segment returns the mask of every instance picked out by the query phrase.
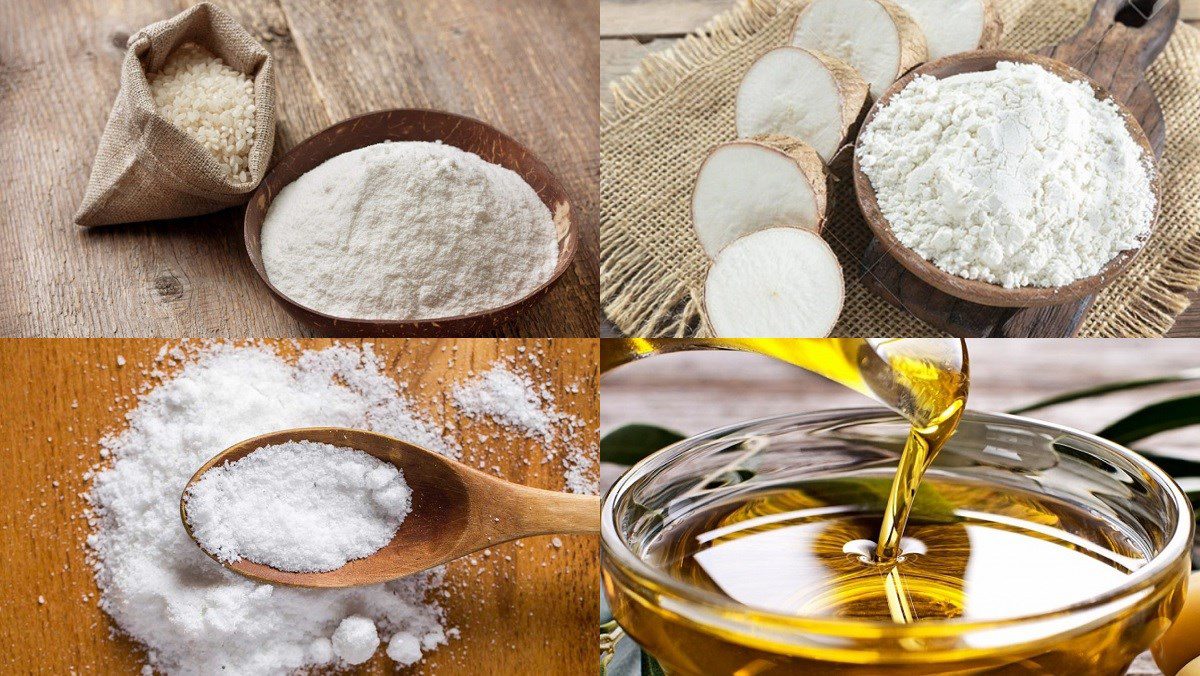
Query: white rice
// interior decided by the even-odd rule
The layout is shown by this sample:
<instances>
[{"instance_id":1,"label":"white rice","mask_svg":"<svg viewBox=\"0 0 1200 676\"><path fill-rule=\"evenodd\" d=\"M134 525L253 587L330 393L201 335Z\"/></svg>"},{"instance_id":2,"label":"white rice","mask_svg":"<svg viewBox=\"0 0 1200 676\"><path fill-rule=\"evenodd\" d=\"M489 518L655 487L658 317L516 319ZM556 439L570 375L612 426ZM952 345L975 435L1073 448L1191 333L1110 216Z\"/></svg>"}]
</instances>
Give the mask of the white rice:
<instances>
[{"instance_id":1,"label":"white rice","mask_svg":"<svg viewBox=\"0 0 1200 676\"><path fill-rule=\"evenodd\" d=\"M193 43L184 43L169 55L160 72L149 74L150 90L156 105L163 116L196 140L210 152L232 182L243 183L250 181L248 158L253 145L255 112L253 82L248 76L232 68L202 47Z\"/></svg>"}]
</instances>

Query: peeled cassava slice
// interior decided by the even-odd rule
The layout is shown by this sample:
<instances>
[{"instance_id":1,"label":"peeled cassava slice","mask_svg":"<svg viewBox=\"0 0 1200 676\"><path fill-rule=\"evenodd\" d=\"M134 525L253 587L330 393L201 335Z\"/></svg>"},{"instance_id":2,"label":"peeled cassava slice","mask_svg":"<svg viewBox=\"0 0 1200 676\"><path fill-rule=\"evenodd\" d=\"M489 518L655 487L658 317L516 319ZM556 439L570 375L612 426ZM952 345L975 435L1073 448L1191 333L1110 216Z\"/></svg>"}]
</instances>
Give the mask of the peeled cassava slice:
<instances>
[{"instance_id":1,"label":"peeled cassava slice","mask_svg":"<svg viewBox=\"0 0 1200 676\"><path fill-rule=\"evenodd\" d=\"M1002 24L991 0L892 0L908 13L921 29L926 41L929 60L981 48L986 49L998 46L1002 31Z\"/></svg>"},{"instance_id":2,"label":"peeled cassava slice","mask_svg":"<svg viewBox=\"0 0 1200 676\"><path fill-rule=\"evenodd\" d=\"M878 99L900 75L927 59L927 49L921 29L907 13L889 0L814 0L799 15L793 30L792 45L828 54L851 65L869 85L871 95Z\"/></svg>"},{"instance_id":3,"label":"peeled cassava slice","mask_svg":"<svg viewBox=\"0 0 1200 676\"><path fill-rule=\"evenodd\" d=\"M795 47L781 47L765 53L749 69L740 84L736 99L736 124L739 137L749 137L764 134L778 134L795 137L807 143L829 164L863 111L867 100L868 86L854 69L842 61L821 53Z\"/></svg>"},{"instance_id":4,"label":"peeled cassava slice","mask_svg":"<svg viewBox=\"0 0 1200 676\"><path fill-rule=\"evenodd\" d=\"M692 203L693 225L703 248L710 258L715 257L728 244L741 236L770 227L783 226L806 228L819 232L825 221L827 200L826 169L817 153L801 141L786 136L766 135L722 144L713 149L702 165L695 184Z\"/></svg>"},{"instance_id":5,"label":"peeled cassava slice","mask_svg":"<svg viewBox=\"0 0 1200 676\"><path fill-rule=\"evenodd\" d=\"M710 329L715 337L825 337L831 332L841 312L844 294L844 285L841 268L834 253L820 236L810 231L793 228L770 228L743 237L724 248L708 272L705 287L705 311Z\"/></svg>"}]
</instances>

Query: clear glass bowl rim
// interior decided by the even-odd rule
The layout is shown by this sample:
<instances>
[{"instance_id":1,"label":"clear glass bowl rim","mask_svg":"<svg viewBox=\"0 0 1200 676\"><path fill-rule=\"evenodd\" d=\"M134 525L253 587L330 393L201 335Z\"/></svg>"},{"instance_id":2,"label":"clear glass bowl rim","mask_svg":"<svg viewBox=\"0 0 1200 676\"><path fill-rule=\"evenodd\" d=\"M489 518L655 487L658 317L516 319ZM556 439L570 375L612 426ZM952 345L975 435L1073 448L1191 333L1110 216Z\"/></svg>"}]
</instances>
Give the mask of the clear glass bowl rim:
<instances>
[{"instance_id":1,"label":"clear glass bowl rim","mask_svg":"<svg viewBox=\"0 0 1200 676\"><path fill-rule=\"evenodd\" d=\"M1176 521L1163 531L1171 533L1162 551L1118 586L1101 595L1077 603L1041 613L994 620L930 620L903 626L889 622L791 615L749 608L711 592L682 583L646 563L627 546L616 524L616 503L639 478L671 464L703 442L750 431L761 426L785 424L791 427L809 427L827 423L850 424L904 422L903 418L889 409L878 407L832 409L759 418L709 430L685 439L652 454L630 468L608 491L602 504L601 523L602 568L612 568L615 561L617 576L627 578L623 570L632 570L653 584L652 593L669 596L673 607L688 607L707 617L719 617L726 624L732 616L744 616L747 623L764 622L777 628L790 627L800 631L831 635L874 635L880 637L929 637L955 635L1025 624L1097 609L1154 586L1159 577L1170 574L1172 566L1189 553L1193 534L1192 504L1170 476L1142 456L1122 446L1086 432L1030 418L1008 414L967 411L963 418L978 422L1014 425L1087 441L1135 466L1149 478L1149 482L1165 490L1175 507Z\"/></svg>"}]
</instances>

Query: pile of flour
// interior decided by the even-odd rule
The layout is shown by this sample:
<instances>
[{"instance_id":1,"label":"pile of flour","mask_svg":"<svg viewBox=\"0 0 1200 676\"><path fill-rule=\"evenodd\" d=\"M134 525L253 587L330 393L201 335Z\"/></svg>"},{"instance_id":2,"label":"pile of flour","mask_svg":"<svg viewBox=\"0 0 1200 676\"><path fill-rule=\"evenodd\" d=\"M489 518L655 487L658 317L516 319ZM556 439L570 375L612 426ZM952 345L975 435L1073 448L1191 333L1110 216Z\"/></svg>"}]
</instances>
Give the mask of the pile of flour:
<instances>
[{"instance_id":1,"label":"pile of flour","mask_svg":"<svg viewBox=\"0 0 1200 676\"><path fill-rule=\"evenodd\" d=\"M340 568L348 562L374 553L390 542L411 509L412 493L399 469L362 451L307 440L261 447L243 458L211 468L186 493L187 517L198 544L222 561L231 562L246 559L288 572L321 572Z\"/></svg>"},{"instance_id":2,"label":"pile of flour","mask_svg":"<svg viewBox=\"0 0 1200 676\"><path fill-rule=\"evenodd\" d=\"M419 418L372 350L340 346L305 352L293 364L266 347L218 345L163 353L162 359L183 362L175 375L156 373L163 381L141 395L137 407L127 414L128 427L101 442L111 465L95 474L89 495L93 532L88 539L103 609L121 630L146 648L149 669L170 674L287 674L303 668L356 663L363 648L365 629L364 620L354 620L333 639L346 618L366 618L390 643L388 652L412 662L456 634L445 628L443 611L433 598L442 580L441 569L378 585L340 590L312 590L255 583L224 568L205 555L185 533L179 514L179 497L192 474L213 455L238 441L277 430L300 427L333 426L375 430L454 457L459 450L443 439L436 426Z\"/></svg>"},{"instance_id":3,"label":"pile of flour","mask_svg":"<svg viewBox=\"0 0 1200 676\"><path fill-rule=\"evenodd\" d=\"M278 290L304 306L324 313L347 318L409 320L442 318L494 309L521 299L550 278L558 262L557 236L551 213L520 175L465 151L438 143L396 142L373 145L334 157L286 186L271 203L261 234L262 258L269 280Z\"/></svg>"},{"instance_id":4,"label":"pile of flour","mask_svg":"<svg viewBox=\"0 0 1200 676\"><path fill-rule=\"evenodd\" d=\"M899 241L948 273L1010 287L1058 287L1097 273L1119 252L1140 247L1149 231L1155 208L1151 167L1113 102L1097 100L1086 82L1068 82L1036 65L1001 62L994 71L963 74L942 79L920 75L890 100L860 137L856 153L859 164L872 183L881 210Z\"/></svg>"}]
</instances>

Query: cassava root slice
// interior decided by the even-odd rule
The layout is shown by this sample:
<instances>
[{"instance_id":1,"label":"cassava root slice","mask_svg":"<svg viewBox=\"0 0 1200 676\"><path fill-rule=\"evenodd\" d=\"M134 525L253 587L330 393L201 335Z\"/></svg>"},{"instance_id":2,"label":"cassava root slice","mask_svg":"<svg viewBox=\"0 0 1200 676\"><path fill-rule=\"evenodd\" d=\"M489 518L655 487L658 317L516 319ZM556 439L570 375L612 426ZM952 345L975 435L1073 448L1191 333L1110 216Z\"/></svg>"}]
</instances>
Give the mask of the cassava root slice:
<instances>
[{"instance_id":1,"label":"cassava root slice","mask_svg":"<svg viewBox=\"0 0 1200 676\"><path fill-rule=\"evenodd\" d=\"M736 99L736 124L738 136L743 138L766 134L779 134L798 138L812 147L826 163L830 163L864 111L869 87L856 70L844 62L822 53L795 47L780 47L765 53L750 67L740 84Z\"/></svg>"},{"instance_id":2,"label":"cassava root slice","mask_svg":"<svg viewBox=\"0 0 1200 676\"><path fill-rule=\"evenodd\" d=\"M792 36L792 45L828 54L851 65L869 85L871 97L878 99L892 83L907 71L927 59L928 55L924 36L916 22L901 8L889 0L813 0L797 17Z\"/></svg>"},{"instance_id":3,"label":"cassava root slice","mask_svg":"<svg viewBox=\"0 0 1200 676\"><path fill-rule=\"evenodd\" d=\"M783 226L804 228L819 232L825 222L827 203L827 175L825 167L816 151L798 139L777 135L764 135L717 145L710 153L700 168L693 191L692 218L696 234L707 255L712 258L731 242L744 235L770 227Z\"/></svg>"},{"instance_id":4,"label":"cassava root slice","mask_svg":"<svg viewBox=\"0 0 1200 676\"><path fill-rule=\"evenodd\" d=\"M954 54L979 49L988 49L999 45L1003 26L992 0L892 0L898 5L920 26L926 41L929 59L933 60Z\"/></svg>"},{"instance_id":5,"label":"cassava root slice","mask_svg":"<svg viewBox=\"0 0 1200 676\"><path fill-rule=\"evenodd\" d=\"M825 337L831 332L841 312L844 298L844 282L841 268L835 255L826 242L814 232L793 228L769 228L740 238L725 248L713 263L706 278L704 307L709 329L715 337Z\"/></svg>"}]
</instances>

